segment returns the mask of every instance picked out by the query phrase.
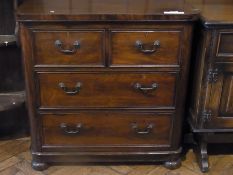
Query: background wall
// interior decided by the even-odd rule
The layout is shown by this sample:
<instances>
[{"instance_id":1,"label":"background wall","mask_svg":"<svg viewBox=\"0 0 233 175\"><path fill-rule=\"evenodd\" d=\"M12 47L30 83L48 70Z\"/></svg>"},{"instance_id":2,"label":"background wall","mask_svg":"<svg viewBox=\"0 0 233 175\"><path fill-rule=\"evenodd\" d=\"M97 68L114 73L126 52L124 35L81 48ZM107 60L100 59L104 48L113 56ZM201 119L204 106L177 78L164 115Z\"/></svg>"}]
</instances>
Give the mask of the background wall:
<instances>
[{"instance_id":1,"label":"background wall","mask_svg":"<svg viewBox=\"0 0 233 175\"><path fill-rule=\"evenodd\" d=\"M11 136L17 136L28 133L28 120L23 98L24 90L24 84L22 67L21 60L21 51L19 47L14 42L14 44L6 46L2 44L0 46L0 138ZM16 25L14 14L14 0L0 0L0 38L3 42L7 34L8 35L15 35L15 23Z\"/></svg>"}]
</instances>

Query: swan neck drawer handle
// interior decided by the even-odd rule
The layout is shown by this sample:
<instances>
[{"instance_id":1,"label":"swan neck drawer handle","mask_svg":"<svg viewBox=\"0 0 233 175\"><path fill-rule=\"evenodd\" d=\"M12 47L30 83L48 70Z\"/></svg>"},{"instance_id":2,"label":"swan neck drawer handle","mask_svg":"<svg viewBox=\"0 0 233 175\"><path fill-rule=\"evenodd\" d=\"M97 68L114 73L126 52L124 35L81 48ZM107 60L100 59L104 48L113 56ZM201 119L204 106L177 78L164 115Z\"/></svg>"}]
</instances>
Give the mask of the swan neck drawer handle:
<instances>
[{"instance_id":1,"label":"swan neck drawer handle","mask_svg":"<svg viewBox=\"0 0 233 175\"><path fill-rule=\"evenodd\" d=\"M136 134L142 135L146 135L151 133L154 127L154 123L153 125L152 123L147 125L148 126L142 129L140 129L137 123L133 123L131 124L132 128Z\"/></svg>"},{"instance_id":2,"label":"swan neck drawer handle","mask_svg":"<svg viewBox=\"0 0 233 175\"><path fill-rule=\"evenodd\" d=\"M82 123L79 123L75 126L69 126L65 123L61 123L60 126L60 127L64 134L73 135L75 135L80 134L82 127Z\"/></svg>"},{"instance_id":3,"label":"swan neck drawer handle","mask_svg":"<svg viewBox=\"0 0 233 175\"><path fill-rule=\"evenodd\" d=\"M75 54L77 51L81 46L79 41L75 41L70 49L64 49L63 42L60 40L56 40L54 44L55 44L55 46L61 53L69 55Z\"/></svg>"},{"instance_id":4,"label":"swan neck drawer handle","mask_svg":"<svg viewBox=\"0 0 233 175\"><path fill-rule=\"evenodd\" d=\"M81 89L82 85L82 83L81 82L77 82L75 87L73 88L69 88L64 84L66 83L61 82L60 81L59 86L67 95L75 95L79 93Z\"/></svg>"},{"instance_id":5,"label":"swan neck drawer handle","mask_svg":"<svg viewBox=\"0 0 233 175\"><path fill-rule=\"evenodd\" d=\"M152 87L143 87L140 83L136 83L134 86L134 89L138 90L145 94L148 94L146 93L151 92L157 89L158 88L158 84L156 83L154 83L150 86Z\"/></svg>"},{"instance_id":6,"label":"swan neck drawer handle","mask_svg":"<svg viewBox=\"0 0 233 175\"><path fill-rule=\"evenodd\" d=\"M158 40L154 41L154 43L150 46L145 46L148 44L144 44L142 41L138 40L135 42L135 44L136 48L141 52L147 54L153 53L157 51L160 46L160 41Z\"/></svg>"}]
</instances>

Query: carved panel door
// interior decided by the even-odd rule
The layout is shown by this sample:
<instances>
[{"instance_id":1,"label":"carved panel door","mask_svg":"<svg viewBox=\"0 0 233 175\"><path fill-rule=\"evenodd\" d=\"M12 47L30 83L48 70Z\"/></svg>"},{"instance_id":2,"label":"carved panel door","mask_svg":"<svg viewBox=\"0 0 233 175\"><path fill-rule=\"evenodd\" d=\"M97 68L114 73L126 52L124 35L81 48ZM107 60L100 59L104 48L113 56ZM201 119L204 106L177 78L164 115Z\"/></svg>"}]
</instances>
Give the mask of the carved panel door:
<instances>
[{"instance_id":1,"label":"carved panel door","mask_svg":"<svg viewBox=\"0 0 233 175\"><path fill-rule=\"evenodd\" d=\"M233 129L233 64L219 63L218 62L210 75L211 91L209 105L209 112L208 128L218 128Z\"/></svg>"}]
</instances>

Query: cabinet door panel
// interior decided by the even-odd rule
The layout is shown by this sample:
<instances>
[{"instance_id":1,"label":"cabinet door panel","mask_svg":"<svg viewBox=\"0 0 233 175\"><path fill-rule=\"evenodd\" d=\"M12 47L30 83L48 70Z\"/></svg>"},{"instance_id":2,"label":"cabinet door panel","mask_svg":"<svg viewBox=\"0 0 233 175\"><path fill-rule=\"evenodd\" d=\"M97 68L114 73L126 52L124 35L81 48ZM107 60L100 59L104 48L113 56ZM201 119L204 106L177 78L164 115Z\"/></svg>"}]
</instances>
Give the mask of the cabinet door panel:
<instances>
[{"instance_id":1,"label":"cabinet door panel","mask_svg":"<svg viewBox=\"0 0 233 175\"><path fill-rule=\"evenodd\" d=\"M216 80L216 81L209 82L212 83L211 93L210 102L211 118L209 119L208 126L210 128L233 128L233 71L233 67L231 66L227 68L221 65L221 67L219 64L219 71L217 75Z\"/></svg>"},{"instance_id":2,"label":"cabinet door panel","mask_svg":"<svg viewBox=\"0 0 233 175\"><path fill-rule=\"evenodd\" d=\"M221 114L223 114L225 116L233 116L233 74L228 74L230 75L226 75L224 79L222 93L220 104L221 106L220 105L220 110Z\"/></svg>"}]
</instances>

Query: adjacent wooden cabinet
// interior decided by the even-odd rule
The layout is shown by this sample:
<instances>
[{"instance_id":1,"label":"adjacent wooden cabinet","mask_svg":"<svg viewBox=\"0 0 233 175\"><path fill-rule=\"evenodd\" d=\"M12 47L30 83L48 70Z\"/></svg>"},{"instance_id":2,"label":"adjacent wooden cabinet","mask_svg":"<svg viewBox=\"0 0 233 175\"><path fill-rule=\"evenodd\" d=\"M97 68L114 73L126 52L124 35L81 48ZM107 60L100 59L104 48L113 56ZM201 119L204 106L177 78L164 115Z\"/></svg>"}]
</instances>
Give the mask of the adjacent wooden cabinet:
<instances>
[{"instance_id":1,"label":"adjacent wooden cabinet","mask_svg":"<svg viewBox=\"0 0 233 175\"><path fill-rule=\"evenodd\" d=\"M199 51L200 52L197 58L197 62L195 72L196 73L194 86L196 91L194 91L193 101L192 108L190 111L192 115L192 122L195 128L214 129L231 129L233 125L233 121L232 114L233 114L232 107L233 103L232 102L233 91L232 93L233 79L233 68L231 62L233 50L231 47L231 43L228 41L233 33L233 30L229 29L221 30L223 29L212 30L214 29L207 29L207 31L202 31L202 38L203 36L202 46ZM199 114L197 119L195 114ZM226 35L228 37L226 40Z\"/></svg>"},{"instance_id":2,"label":"adjacent wooden cabinet","mask_svg":"<svg viewBox=\"0 0 233 175\"><path fill-rule=\"evenodd\" d=\"M189 108L190 116L189 120L193 132L195 133L198 144L197 145L196 151L200 167L203 172L208 171L208 153L207 149L208 143L233 143L233 63L233 4L229 2L222 2L215 3L208 1L206 3L193 5L201 11L200 15L201 19L199 23L196 37L198 37L197 50L193 52L196 56L194 61L195 67L191 73L194 79L192 93L190 110Z\"/></svg>"}]
</instances>

